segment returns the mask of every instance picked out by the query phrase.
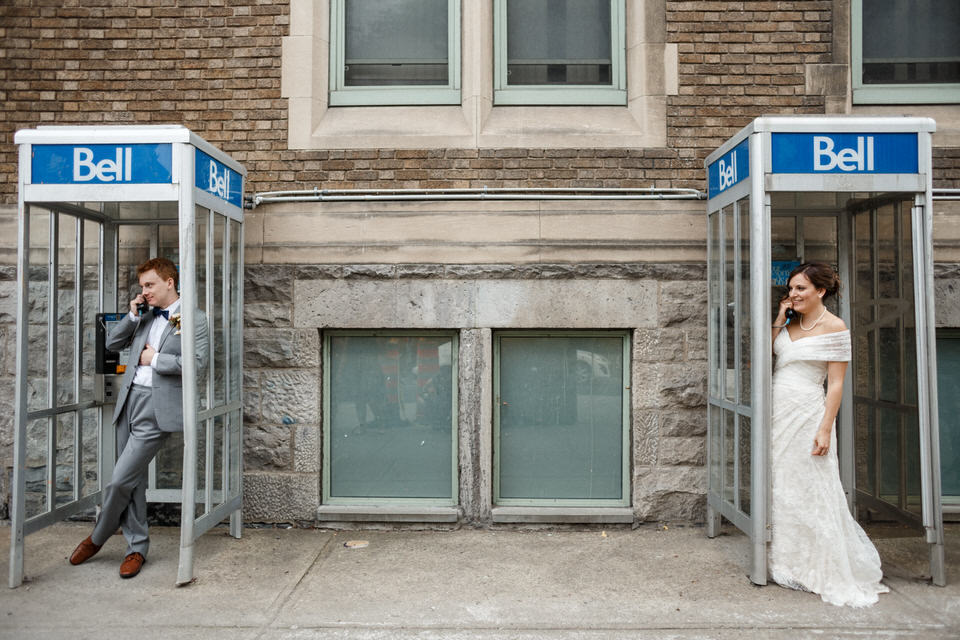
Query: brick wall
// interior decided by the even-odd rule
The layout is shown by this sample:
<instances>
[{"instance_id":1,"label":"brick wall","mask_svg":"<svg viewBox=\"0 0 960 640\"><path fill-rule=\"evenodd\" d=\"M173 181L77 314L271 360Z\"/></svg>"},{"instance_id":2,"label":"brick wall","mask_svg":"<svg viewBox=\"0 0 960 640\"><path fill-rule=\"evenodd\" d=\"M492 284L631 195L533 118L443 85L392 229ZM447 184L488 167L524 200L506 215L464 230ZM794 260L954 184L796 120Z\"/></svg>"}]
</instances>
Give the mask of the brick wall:
<instances>
[{"instance_id":1,"label":"brick wall","mask_svg":"<svg viewBox=\"0 0 960 640\"><path fill-rule=\"evenodd\" d=\"M667 99L668 148L624 150L466 149L431 150L287 151L286 100L280 97L280 41L288 33L289 13L286 3L251 0L89 0L68 2L9 0L0 7L0 171L0 202L15 202L16 154L11 140L15 130L42 124L183 123L245 164L250 173L249 192L323 185L330 188L512 186L649 186L704 187L703 157L757 115L824 113L824 97L805 95L804 65L831 62L831 2L665 2L667 38L679 47L679 94ZM960 149L937 149L937 186L960 186Z\"/></svg>"}]
</instances>

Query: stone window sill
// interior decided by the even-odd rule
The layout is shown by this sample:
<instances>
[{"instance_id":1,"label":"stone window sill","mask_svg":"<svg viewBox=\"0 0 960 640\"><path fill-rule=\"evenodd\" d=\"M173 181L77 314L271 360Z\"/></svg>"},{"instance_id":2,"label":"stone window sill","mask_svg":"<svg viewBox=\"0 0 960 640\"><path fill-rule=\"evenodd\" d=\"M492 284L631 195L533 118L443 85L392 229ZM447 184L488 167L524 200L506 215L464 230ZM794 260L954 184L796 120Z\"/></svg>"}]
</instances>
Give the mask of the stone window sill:
<instances>
[{"instance_id":1,"label":"stone window sill","mask_svg":"<svg viewBox=\"0 0 960 640\"><path fill-rule=\"evenodd\" d=\"M454 523L458 521L460 516L460 509L455 507L391 506L357 505L320 505L317 510L317 519L321 521L354 522L441 523Z\"/></svg>"},{"instance_id":2,"label":"stone window sill","mask_svg":"<svg viewBox=\"0 0 960 640\"><path fill-rule=\"evenodd\" d=\"M551 523L555 524L574 523L623 523L632 524L634 520L634 514L631 507L596 507L592 508L574 507L495 507L492 511L492 519L494 523Z\"/></svg>"}]
</instances>

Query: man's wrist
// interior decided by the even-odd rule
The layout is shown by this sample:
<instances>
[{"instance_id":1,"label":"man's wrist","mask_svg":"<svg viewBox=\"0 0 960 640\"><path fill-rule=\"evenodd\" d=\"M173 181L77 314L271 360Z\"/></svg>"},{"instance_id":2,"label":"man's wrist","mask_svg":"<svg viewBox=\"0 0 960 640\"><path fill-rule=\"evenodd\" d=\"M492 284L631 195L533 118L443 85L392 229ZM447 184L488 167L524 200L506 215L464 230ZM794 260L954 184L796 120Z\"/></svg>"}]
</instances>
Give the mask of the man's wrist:
<instances>
[{"instance_id":1,"label":"man's wrist","mask_svg":"<svg viewBox=\"0 0 960 640\"><path fill-rule=\"evenodd\" d=\"M154 354L151 359L150 364L151 368L155 368L156 370L159 353L154 353Z\"/></svg>"}]
</instances>

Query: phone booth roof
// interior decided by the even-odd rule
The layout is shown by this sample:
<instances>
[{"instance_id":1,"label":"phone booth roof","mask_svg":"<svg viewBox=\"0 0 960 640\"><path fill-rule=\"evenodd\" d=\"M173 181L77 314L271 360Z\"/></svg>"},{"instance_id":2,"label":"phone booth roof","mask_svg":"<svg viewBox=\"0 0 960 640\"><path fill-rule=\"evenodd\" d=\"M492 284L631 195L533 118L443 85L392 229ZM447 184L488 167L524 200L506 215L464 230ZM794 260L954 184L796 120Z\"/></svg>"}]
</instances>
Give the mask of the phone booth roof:
<instances>
[{"instance_id":1,"label":"phone booth roof","mask_svg":"<svg viewBox=\"0 0 960 640\"><path fill-rule=\"evenodd\" d=\"M850 192L893 191L924 192L931 188L931 165L930 136L936 129L935 120L923 117L802 116L765 116L755 119L706 157L705 164L708 176L708 199L719 197L748 179L752 172L760 173L764 191L827 191ZM759 145L752 148L748 141L754 137L759 139Z\"/></svg>"},{"instance_id":2,"label":"phone booth roof","mask_svg":"<svg viewBox=\"0 0 960 640\"><path fill-rule=\"evenodd\" d=\"M19 177L21 198L25 202L103 202L178 201L187 193L182 187L193 186L197 203L207 199L208 205L228 212L235 219L242 220L244 168L241 164L182 125L105 126L44 126L16 132L14 140L20 147Z\"/></svg>"}]
</instances>

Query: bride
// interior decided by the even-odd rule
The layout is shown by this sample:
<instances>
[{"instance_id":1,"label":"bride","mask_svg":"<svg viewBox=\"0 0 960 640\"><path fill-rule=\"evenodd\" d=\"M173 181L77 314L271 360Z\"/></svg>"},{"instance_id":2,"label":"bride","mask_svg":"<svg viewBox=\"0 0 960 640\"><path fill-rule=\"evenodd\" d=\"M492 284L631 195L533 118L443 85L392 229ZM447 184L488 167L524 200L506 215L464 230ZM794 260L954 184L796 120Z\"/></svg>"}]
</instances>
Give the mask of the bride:
<instances>
[{"instance_id":1,"label":"bride","mask_svg":"<svg viewBox=\"0 0 960 640\"><path fill-rule=\"evenodd\" d=\"M773 349L776 356L772 390L773 410L771 432L772 463L771 538L769 562L770 577L782 586L818 593L825 602L840 606L870 606L878 600L878 594L890 590L882 583L881 558L863 530L851 516L840 480L834 426L841 399L843 379L851 356L850 334L842 319L827 311L823 301L838 292L840 284L835 272L826 264L813 262L800 265L789 274L789 295L780 301L778 318L773 328ZM823 388L824 378L827 382L826 395Z\"/></svg>"}]
</instances>

